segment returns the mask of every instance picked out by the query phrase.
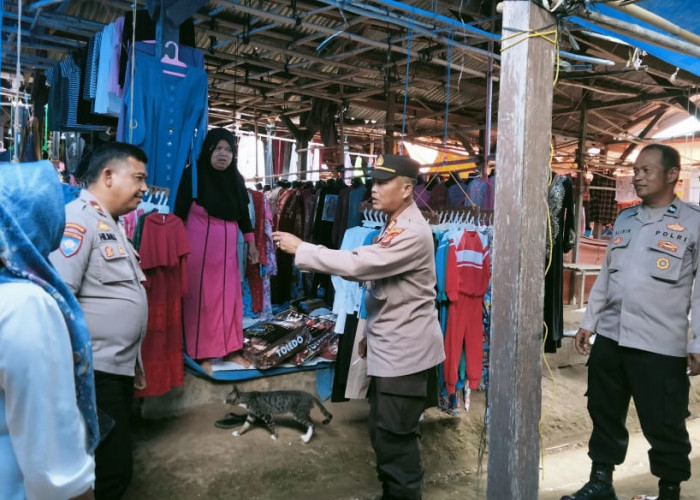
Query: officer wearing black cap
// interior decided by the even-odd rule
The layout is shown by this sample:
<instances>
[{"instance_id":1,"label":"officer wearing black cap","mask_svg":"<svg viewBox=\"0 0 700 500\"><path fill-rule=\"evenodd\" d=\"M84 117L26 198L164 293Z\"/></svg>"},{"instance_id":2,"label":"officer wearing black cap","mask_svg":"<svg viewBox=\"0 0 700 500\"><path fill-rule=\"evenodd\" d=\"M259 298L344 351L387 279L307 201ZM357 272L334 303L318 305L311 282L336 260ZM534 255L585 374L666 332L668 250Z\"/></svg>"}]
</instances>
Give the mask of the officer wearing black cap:
<instances>
[{"instance_id":1,"label":"officer wearing black cap","mask_svg":"<svg viewBox=\"0 0 700 500\"><path fill-rule=\"evenodd\" d=\"M385 212L389 220L374 244L360 247L352 251L334 250L304 242L290 233L274 232L273 238L281 250L295 255L295 263L301 270L327 273L365 282L365 301L368 317L360 352L367 360L367 370L370 377L370 437L376 454L378 475L383 487L383 499L421 499L422 469L420 455L420 439L419 418L425 407L428 383L428 371L444 360L444 348L434 300L436 280L432 234L428 223L413 201L413 188L417 178L419 165L410 159L395 155L379 156L371 175L375 180L371 194L373 208Z\"/></svg>"}]
</instances>

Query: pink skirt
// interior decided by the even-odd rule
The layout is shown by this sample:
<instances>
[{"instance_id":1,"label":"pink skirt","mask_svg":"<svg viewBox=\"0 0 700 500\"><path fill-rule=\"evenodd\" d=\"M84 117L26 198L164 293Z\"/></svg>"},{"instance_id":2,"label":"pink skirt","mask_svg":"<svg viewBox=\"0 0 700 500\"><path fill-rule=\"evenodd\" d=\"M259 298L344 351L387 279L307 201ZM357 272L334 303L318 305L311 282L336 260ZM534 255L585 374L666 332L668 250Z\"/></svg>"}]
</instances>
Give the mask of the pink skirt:
<instances>
[{"instance_id":1,"label":"pink skirt","mask_svg":"<svg viewBox=\"0 0 700 500\"><path fill-rule=\"evenodd\" d=\"M242 313L242 291L237 251L238 227L236 222L225 221L208 215L203 207L193 202L185 225L190 247L190 253L187 260L188 268L189 286L184 299L184 326L187 352L190 357L198 360L225 356L242 348L243 342Z\"/></svg>"}]
</instances>

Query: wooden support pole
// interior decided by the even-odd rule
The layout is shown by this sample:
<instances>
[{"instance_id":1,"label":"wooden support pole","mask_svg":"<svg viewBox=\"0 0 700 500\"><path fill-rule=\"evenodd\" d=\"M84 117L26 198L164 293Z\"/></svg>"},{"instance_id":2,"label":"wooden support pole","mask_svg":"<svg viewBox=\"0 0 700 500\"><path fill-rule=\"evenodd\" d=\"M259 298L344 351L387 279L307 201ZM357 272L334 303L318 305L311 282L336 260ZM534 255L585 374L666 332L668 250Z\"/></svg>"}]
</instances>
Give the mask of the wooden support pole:
<instances>
[{"instance_id":1,"label":"wooden support pole","mask_svg":"<svg viewBox=\"0 0 700 500\"><path fill-rule=\"evenodd\" d=\"M582 97L580 120L581 121L577 155L578 173L574 195L575 197L575 211L574 215L575 243L573 250L572 261L577 264L580 247L581 235L581 225L583 206L583 200L584 180L585 172L586 140L588 125L588 115L587 108L589 101L589 96L586 91ZM580 301L583 305L583 296Z\"/></svg>"},{"instance_id":2,"label":"wooden support pole","mask_svg":"<svg viewBox=\"0 0 700 500\"><path fill-rule=\"evenodd\" d=\"M488 500L535 500L538 496L539 464L539 438L538 425L541 413L541 347L543 328L544 275L548 166L550 151L554 61L554 44L540 37L527 37L518 43L519 37L515 36L511 47L502 53L497 136L497 162L493 274L493 297L489 400L491 407L487 493ZM503 5L503 36L551 29L554 18L550 13L530 2L507 0Z\"/></svg>"}]
</instances>

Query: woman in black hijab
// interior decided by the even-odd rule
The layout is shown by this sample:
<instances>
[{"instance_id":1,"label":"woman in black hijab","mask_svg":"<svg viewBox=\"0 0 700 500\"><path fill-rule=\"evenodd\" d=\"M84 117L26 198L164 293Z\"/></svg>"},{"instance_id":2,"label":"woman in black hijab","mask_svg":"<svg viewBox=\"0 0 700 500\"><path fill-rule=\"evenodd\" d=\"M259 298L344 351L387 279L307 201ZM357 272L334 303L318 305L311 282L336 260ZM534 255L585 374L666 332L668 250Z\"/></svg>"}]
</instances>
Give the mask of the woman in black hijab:
<instances>
[{"instance_id":1,"label":"woman in black hijab","mask_svg":"<svg viewBox=\"0 0 700 500\"><path fill-rule=\"evenodd\" d=\"M234 135L226 129L218 128L208 131L197 164L197 192L193 193L192 177L186 170L179 188L174 212L184 220L190 245L190 253L188 259L188 291L184 300L184 323L187 353L201 365L204 370L211 374L211 359L228 356L241 349L243 343L241 275L245 269L239 269L238 250L239 230L247 244L247 259L254 264L258 261L258 253L254 241L249 210L249 199L243 178L236 168L236 144Z\"/></svg>"}]
</instances>

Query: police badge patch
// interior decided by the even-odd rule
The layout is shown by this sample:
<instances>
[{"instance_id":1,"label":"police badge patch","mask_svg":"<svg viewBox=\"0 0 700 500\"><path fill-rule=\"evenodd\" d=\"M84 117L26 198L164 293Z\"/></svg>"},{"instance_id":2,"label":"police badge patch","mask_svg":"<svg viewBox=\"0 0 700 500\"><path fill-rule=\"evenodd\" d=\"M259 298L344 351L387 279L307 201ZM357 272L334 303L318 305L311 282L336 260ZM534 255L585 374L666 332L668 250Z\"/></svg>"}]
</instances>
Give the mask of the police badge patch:
<instances>
[{"instance_id":1,"label":"police badge patch","mask_svg":"<svg viewBox=\"0 0 700 500\"><path fill-rule=\"evenodd\" d=\"M670 241L669 241L661 240L663 241L658 241L657 246L662 249L669 251L674 252L674 253L678 251L679 247L678 245Z\"/></svg>"},{"instance_id":2,"label":"police badge patch","mask_svg":"<svg viewBox=\"0 0 700 500\"><path fill-rule=\"evenodd\" d=\"M670 266L670 262L668 258L662 257L658 259L656 263L656 267L660 270L664 271L668 269Z\"/></svg>"},{"instance_id":3,"label":"police badge patch","mask_svg":"<svg viewBox=\"0 0 700 500\"><path fill-rule=\"evenodd\" d=\"M387 231L384 236L379 242L380 246L386 247L390 245L394 238L398 236L404 232L404 229L400 228L394 228Z\"/></svg>"},{"instance_id":4,"label":"police badge patch","mask_svg":"<svg viewBox=\"0 0 700 500\"><path fill-rule=\"evenodd\" d=\"M60 243L59 248L60 252L65 256L63 257L69 258L77 254L82 244L83 239L83 235L79 233L66 231L63 236Z\"/></svg>"}]
</instances>

